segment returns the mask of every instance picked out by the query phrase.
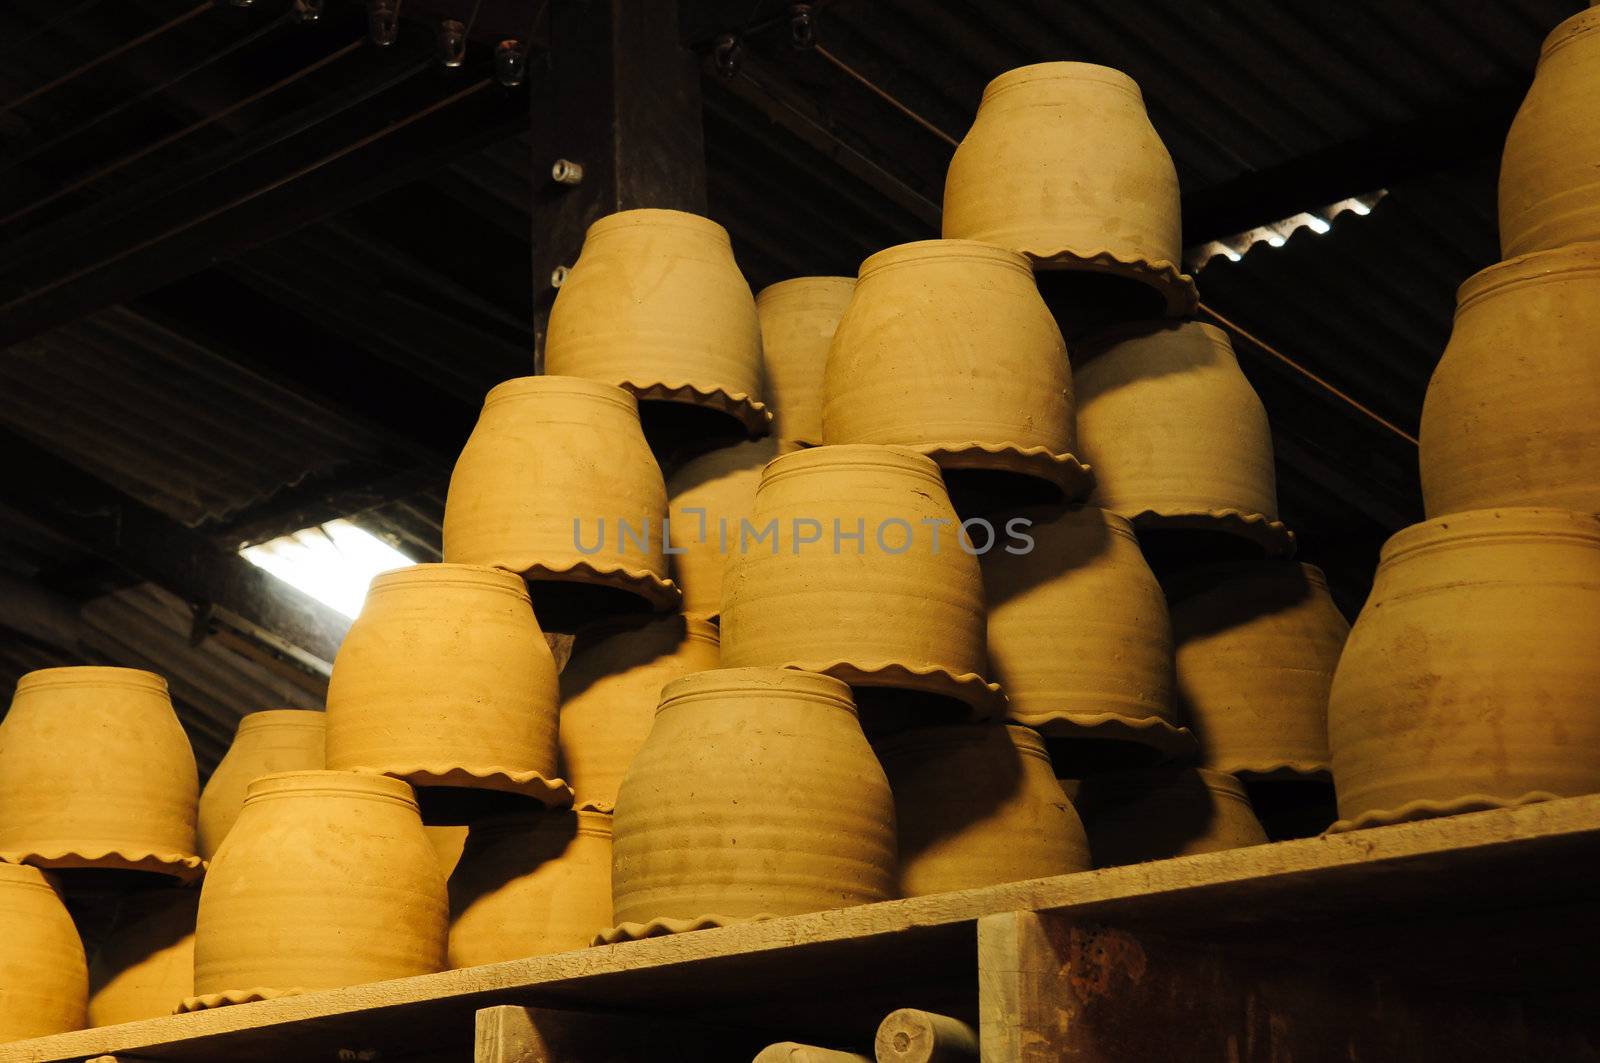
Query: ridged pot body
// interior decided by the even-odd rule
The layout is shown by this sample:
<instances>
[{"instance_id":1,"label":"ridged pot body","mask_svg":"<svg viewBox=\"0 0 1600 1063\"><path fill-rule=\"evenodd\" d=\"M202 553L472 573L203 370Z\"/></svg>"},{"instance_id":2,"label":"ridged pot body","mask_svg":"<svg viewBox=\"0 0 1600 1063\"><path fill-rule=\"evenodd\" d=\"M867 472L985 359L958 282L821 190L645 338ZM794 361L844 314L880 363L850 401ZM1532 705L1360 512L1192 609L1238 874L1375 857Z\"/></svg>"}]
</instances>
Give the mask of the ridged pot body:
<instances>
[{"instance_id":1,"label":"ridged pot body","mask_svg":"<svg viewBox=\"0 0 1600 1063\"><path fill-rule=\"evenodd\" d=\"M1271 436L1265 408L1240 369L1226 334L1210 324L1190 322L1178 324L1147 324L1099 336L1093 354L1075 365L1080 455L1093 466L1096 476L1095 504L1129 517L1143 513L1188 514L1227 510L1276 518L1277 508Z\"/></svg>"},{"instance_id":2,"label":"ridged pot body","mask_svg":"<svg viewBox=\"0 0 1600 1063\"><path fill-rule=\"evenodd\" d=\"M980 444L1061 454L1073 451L1075 430L1071 372L1062 335L1038 291L1027 258L1002 248L967 240L931 240L896 246L869 257L860 268L860 281L833 338L825 375L822 429L825 443L897 444L924 450Z\"/></svg>"},{"instance_id":3,"label":"ridged pot body","mask_svg":"<svg viewBox=\"0 0 1600 1063\"><path fill-rule=\"evenodd\" d=\"M1419 453L1424 504L1429 517L1500 506L1546 506L1584 512L1600 512L1600 423L1593 414L1600 401L1600 242L1532 254L1490 267L1462 284L1451 338L1430 382L1422 412Z\"/></svg>"},{"instance_id":4,"label":"ridged pot body","mask_svg":"<svg viewBox=\"0 0 1600 1063\"><path fill-rule=\"evenodd\" d=\"M251 713L240 719L233 742L202 790L198 806L198 854L209 860L238 817L249 781L264 775L278 772L319 769L325 767L325 713L319 711L284 709Z\"/></svg>"},{"instance_id":5,"label":"ridged pot body","mask_svg":"<svg viewBox=\"0 0 1600 1063\"><path fill-rule=\"evenodd\" d=\"M544 376L514 379L490 390L478 421L452 472L444 519L443 550L445 561L498 566L536 578L557 578L583 566L605 573L649 573L664 579L668 570L659 535L667 507L664 478L643 436L635 398L617 387L572 377ZM649 528L642 546L631 539L623 545L618 522L626 522L633 531Z\"/></svg>"},{"instance_id":6,"label":"ridged pot body","mask_svg":"<svg viewBox=\"0 0 1600 1063\"><path fill-rule=\"evenodd\" d=\"M764 466L778 454L779 444L774 438L739 443L692 458L675 473L668 484L670 529L674 553L670 557L670 570L682 593L682 613L712 619L721 613L723 579L730 550L736 548L740 533L740 521L749 517Z\"/></svg>"},{"instance_id":7,"label":"ridged pot body","mask_svg":"<svg viewBox=\"0 0 1600 1063\"><path fill-rule=\"evenodd\" d=\"M466 848L449 882L452 918L449 941L450 966L457 968L585 948L598 933L611 925L611 816L595 811L560 811L482 821L471 828Z\"/></svg>"},{"instance_id":8,"label":"ridged pot body","mask_svg":"<svg viewBox=\"0 0 1600 1063\"><path fill-rule=\"evenodd\" d=\"M1092 776L1083 780L1073 798L1086 829L1095 867L1107 867L1264 844L1268 839L1250 804L1244 788L1233 776L1201 768L1160 768Z\"/></svg>"},{"instance_id":9,"label":"ridged pot body","mask_svg":"<svg viewBox=\"0 0 1600 1063\"><path fill-rule=\"evenodd\" d=\"M1327 703L1332 677L1350 628L1330 597L1325 577L1317 567L1286 561L1266 560L1229 563L1193 571L1169 586L1176 651L1176 674L1179 705L1200 743L1204 766L1230 774L1319 773L1328 770Z\"/></svg>"},{"instance_id":10,"label":"ridged pot body","mask_svg":"<svg viewBox=\"0 0 1600 1063\"><path fill-rule=\"evenodd\" d=\"M1600 240L1600 130L1592 120L1593 88L1600 72L1600 11L1590 9L1570 17L1551 32L1544 43L1533 82L1508 132L1499 177L1499 226L1504 259L1578 242Z\"/></svg>"},{"instance_id":11,"label":"ridged pot body","mask_svg":"<svg viewBox=\"0 0 1600 1063\"><path fill-rule=\"evenodd\" d=\"M365 605L339 648L327 694L327 765L332 769L380 771L404 778L464 769L473 773L537 772L549 780L557 777L557 716L559 697L556 667L520 577L502 570L463 565L425 564L381 574L373 580Z\"/></svg>"},{"instance_id":12,"label":"ridged pot body","mask_svg":"<svg viewBox=\"0 0 1600 1063\"><path fill-rule=\"evenodd\" d=\"M1137 83L1117 70L1085 63L1053 62L1017 68L997 77L986 87L975 121L952 157L946 180L943 207L943 235L948 238L980 240L1028 254L1045 269L1065 258L1088 259L1107 253L1124 262L1181 262L1180 188L1172 159L1150 122Z\"/></svg>"},{"instance_id":13,"label":"ridged pot body","mask_svg":"<svg viewBox=\"0 0 1600 1063\"><path fill-rule=\"evenodd\" d=\"M193 751L170 701L165 680L152 673L127 668L73 667L30 671L19 680L11 706L0 726L0 853L34 854L29 863L85 865L83 859L54 859L63 852L90 859L105 854L183 856L194 855L198 777Z\"/></svg>"},{"instance_id":14,"label":"ridged pot body","mask_svg":"<svg viewBox=\"0 0 1600 1063\"><path fill-rule=\"evenodd\" d=\"M618 788L627 768L649 734L664 685L682 676L720 667L719 635L715 626L702 619L669 616L581 635L572 657L561 676L560 744L563 776L573 788L575 805L609 809L615 805Z\"/></svg>"},{"instance_id":15,"label":"ridged pot body","mask_svg":"<svg viewBox=\"0 0 1600 1063\"><path fill-rule=\"evenodd\" d=\"M408 784L383 776L324 771L277 774L251 782L242 813L217 855L202 886L195 947L195 992L201 995L258 989L322 989L433 972L445 969L448 910L445 880L424 830Z\"/></svg>"},{"instance_id":16,"label":"ridged pot body","mask_svg":"<svg viewBox=\"0 0 1600 1063\"><path fill-rule=\"evenodd\" d=\"M993 885L1089 869L1088 845L1081 822L1054 775L1042 739L1032 730L1013 725L980 724L916 728L878 739L873 743L894 794L899 847L899 893L906 897Z\"/></svg>"},{"instance_id":17,"label":"ridged pot body","mask_svg":"<svg viewBox=\"0 0 1600 1063\"><path fill-rule=\"evenodd\" d=\"M1419 801L1443 810L1457 803L1485 806L1509 803L1531 794L1573 795L1600 792L1600 583L1600 521L1590 515L1538 508L1464 512L1414 525L1391 538L1383 550L1371 595L1353 627L1333 680L1329 705L1329 735L1339 811L1345 821L1368 815L1403 819Z\"/></svg>"},{"instance_id":18,"label":"ridged pot body","mask_svg":"<svg viewBox=\"0 0 1600 1063\"><path fill-rule=\"evenodd\" d=\"M94 955L89 968L88 1024L97 1027L170 1015L182 1000L193 996L194 950L199 888L190 887L151 890L125 896L112 931Z\"/></svg>"},{"instance_id":19,"label":"ridged pot body","mask_svg":"<svg viewBox=\"0 0 1600 1063\"><path fill-rule=\"evenodd\" d=\"M87 971L84 952L76 927L53 883L35 867L0 863L0 986L0 1043L82 1029L86 1023Z\"/></svg>"},{"instance_id":20,"label":"ridged pot body","mask_svg":"<svg viewBox=\"0 0 1600 1063\"><path fill-rule=\"evenodd\" d=\"M1012 717L1025 722L1058 712L1090 717L1109 712L1136 720L1157 717L1175 722L1172 688L1172 636L1165 599L1126 518L1094 506L1023 509L1015 515L1027 521L1033 549L1017 555L1000 549L983 556L982 567L988 611L987 634L991 675L1007 692Z\"/></svg>"},{"instance_id":21,"label":"ridged pot body","mask_svg":"<svg viewBox=\"0 0 1600 1063\"><path fill-rule=\"evenodd\" d=\"M829 677L784 668L719 669L680 678L667 686L649 737L631 764L619 791L614 823L613 912L617 924L663 919L797 914L883 900L894 896L895 856L894 806L888 783L860 727L847 686Z\"/></svg>"},{"instance_id":22,"label":"ridged pot body","mask_svg":"<svg viewBox=\"0 0 1600 1063\"><path fill-rule=\"evenodd\" d=\"M578 259L558 291L550 316L545 361L547 373L584 377L642 392L654 386L683 387L758 400L762 398L761 334L754 298L735 261L726 231L718 224L700 216L672 210L640 209L611 214L591 224Z\"/></svg>"},{"instance_id":23,"label":"ridged pot body","mask_svg":"<svg viewBox=\"0 0 1600 1063\"><path fill-rule=\"evenodd\" d=\"M770 285L755 296L760 325L767 394L774 412L773 433L787 450L797 445L822 444L822 390L825 368L834 333L857 285L854 277L815 276L795 278Z\"/></svg>"}]
</instances>

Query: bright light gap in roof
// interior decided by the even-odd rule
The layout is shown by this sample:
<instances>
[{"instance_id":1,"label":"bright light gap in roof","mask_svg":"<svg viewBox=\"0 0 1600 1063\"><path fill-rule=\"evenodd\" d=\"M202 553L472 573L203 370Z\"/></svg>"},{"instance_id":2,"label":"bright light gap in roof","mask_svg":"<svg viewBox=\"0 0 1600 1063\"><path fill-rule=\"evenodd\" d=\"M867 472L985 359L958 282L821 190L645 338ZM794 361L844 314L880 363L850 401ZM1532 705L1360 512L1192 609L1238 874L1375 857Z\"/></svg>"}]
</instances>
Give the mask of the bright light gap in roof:
<instances>
[{"instance_id":1,"label":"bright light gap in roof","mask_svg":"<svg viewBox=\"0 0 1600 1063\"><path fill-rule=\"evenodd\" d=\"M1370 194L1345 199L1314 211L1301 212L1284 219L1190 249L1187 255L1187 268L1192 272L1198 271L1213 258L1219 255L1237 263L1252 247L1262 243L1274 248L1282 247L1293 232L1304 227L1319 236L1330 232L1337 217L1347 211L1361 217L1370 213L1374 205L1386 195L1387 191L1381 189Z\"/></svg>"},{"instance_id":2,"label":"bright light gap in roof","mask_svg":"<svg viewBox=\"0 0 1600 1063\"><path fill-rule=\"evenodd\" d=\"M240 556L304 593L352 619L359 614L371 579L379 573L415 564L410 557L346 519L337 519L240 550Z\"/></svg>"}]
</instances>

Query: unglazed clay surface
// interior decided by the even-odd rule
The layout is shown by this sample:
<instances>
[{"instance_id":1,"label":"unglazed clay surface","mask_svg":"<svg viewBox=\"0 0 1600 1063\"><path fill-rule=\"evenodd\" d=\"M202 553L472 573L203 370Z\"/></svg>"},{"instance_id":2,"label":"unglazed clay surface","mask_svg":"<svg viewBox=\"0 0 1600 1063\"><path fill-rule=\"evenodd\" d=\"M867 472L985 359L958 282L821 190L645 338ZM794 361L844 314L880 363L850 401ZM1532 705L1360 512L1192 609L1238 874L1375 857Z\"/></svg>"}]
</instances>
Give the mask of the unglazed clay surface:
<instances>
[{"instance_id":1,"label":"unglazed clay surface","mask_svg":"<svg viewBox=\"0 0 1600 1063\"><path fill-rule=\"evenodd\" d=\"M723 579L730 551L738 549L742 522L751 516L755 495L765 465L778 455L779 440L769 439L736 443L693 458L676 471L668 483L670 532L674 552L670 557L671 574L683 594L681 609L687 615L715 619L721 612Z\"/></svg>"},{"instance_id":2,"label":"unglazed clay surface","mask_svg":"<svg viewBox=\"0 0 1600 1063\"><path fill-rule=\"evenodd\" d=\"M829 349L836 329L857 283L854 277L815 276L795 278L770 285L755 296L760 324L767 393L774 415L773 432L785 450L802 445L819 445L822 441L822 384Z\"/></svg>"},{"instance_id":3,"label":"unglazed clay surface","mask_svg":"<svg viewBox=\"0 0 1600 1063\"><path fill-rule=\"evenodd\" d=\"M124 896L113 929L96 952L89 967L88 1024L96 1027L170 1015L184 999L193 996L195 928L200 891L195 885L142 891Z\"/></svg>"},{"instance_id":4,"label":"unglazed clay surface","mask_svg":"<svg viewBox=\"0 0 1600 1063\"><path fill-rule=\"evenodd\" d=\"M209 860L238 817L248 783L261 775L294 770L319 769L325 766L325 714L319 711L286 709L251 713L240 719L234 740L202 790L199 798L197 835L200 855Z\"/></svg>"},{"instance_id":5,"label":"unglazed clay surface","mask_svg":"<svg viewBox=\"0 0 1600 1063\"><path fill-rule=\"evenodd\" d=\"M52 881L37 868L0 862L0 987L0 1043L80 1029L86 1023L87 970L83 948L77 930Z\"/></svg>"},{"instance_id":6,"label":"unglazed clay surface","mask_svg":"<svg viewBox=\"0 0 1600 1063\"><path fill-rule=\"evenodd\" d=\"M1262 844L1268 840L1250 805L1243 786L1233 776L1200 768L1168 767L1091 776L1081 781L1073 798L1086 827L1095 867L1106 867Z\"/></svg>"}]
</instances>

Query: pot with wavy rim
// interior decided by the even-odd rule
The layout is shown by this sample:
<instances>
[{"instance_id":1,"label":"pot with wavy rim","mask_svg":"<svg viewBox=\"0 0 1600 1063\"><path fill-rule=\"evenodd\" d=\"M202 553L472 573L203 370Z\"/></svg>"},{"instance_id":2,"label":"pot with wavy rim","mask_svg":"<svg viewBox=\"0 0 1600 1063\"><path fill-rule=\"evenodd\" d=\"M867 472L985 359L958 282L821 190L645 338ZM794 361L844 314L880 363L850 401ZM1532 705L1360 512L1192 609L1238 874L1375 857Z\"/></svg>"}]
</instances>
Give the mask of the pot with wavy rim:
<instances>
[{"instance_id":1,"label":"pot with wavy rim","mask_svg":"<svg viewBox=\"0 0 1600 1063\"><path fill-rule=\"evenodd\" d=\"M761 330L766 386L774 412L773 432L783 450L822 443L822 385L828 353L837 325L857 284L854 277L810 276L795 278L769 285L755 296Z\"/></svg>"},{"instance_id":2,"label":"pot with wavy rim","mask_svg":"<svg viewBox=\"0 0 1600 1063\"><path fill-rule=\"evenodd\" d=\"M672 575L683 595L681 610L685 614L714 620L721 612L722 587L730 546L738 541L741 520L749 518L763 468L778 454L780 443L774 439L742 442L695 457L680 467L668 482Z\"/></svg>"},{"instance_id":3,"label":"pot with wavy rim","mask_svg":"<svg viewBox=\"0 0 1600 1063\"><path fill-rule=\"evenodd\" d=\"M1095 867L1100 868L1251 846L1269 841L1249 802L1243 785L1233 776L1203 768L1169 767L1094 775L1082 780L1072 798L1084 822Z\"/></svg>"},{"instance_id":4,"label":"pot with wavy rim","mask_svg":"<svg viewBox=\"0 0 1600 1063\"><path fill-rule=\"evenodd\" d=\"M6 990L0 994L0 1043L82 1029L86 1025L87 966L78 932L51 878L35 867L0 862L0 982Z\"/></svg>"},{"instance_id":5,"label":"pot with wavy rim","mask_svg":"<svg viewBox=\"0 0 1600 1063\"><path fill-rule=\"evenodd\" d=\"M198 807L198 842L200 856L210 859L238 816L248 782L262 775L293 770L319 769L325 766L325 713L316 710L278 709L246 714L238 723L235 738L201 792Z\"/></svg>"},{"instance_id":6,"label":"pot with wavy rim","mask_svg":"<svg viewBox=\"0 0 1600 1063\"><path fill-rule=\"evenodd\" d=\"M193 886L153 889L125 895L110 933L96 950L89 967L88 1025L98 1027L170 1015L185 998L193 997L194 948L199 889Z\"/></svg>"}]
</instances>

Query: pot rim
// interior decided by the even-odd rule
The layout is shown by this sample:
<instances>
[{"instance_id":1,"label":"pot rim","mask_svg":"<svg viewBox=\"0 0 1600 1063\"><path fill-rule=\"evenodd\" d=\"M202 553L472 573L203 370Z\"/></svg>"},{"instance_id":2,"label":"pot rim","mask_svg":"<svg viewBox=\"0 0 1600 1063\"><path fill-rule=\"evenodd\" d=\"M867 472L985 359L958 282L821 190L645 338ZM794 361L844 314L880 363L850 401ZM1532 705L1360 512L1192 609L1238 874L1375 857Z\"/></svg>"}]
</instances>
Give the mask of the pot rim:
<instances>
[{"instance_id":1,"label":"pot rim","mask_svg":"<svg viewBox=\"0 0 1600 1063\"><path fill-rule=\"evenodd\" d=\"M0 882L4 882L12 885L44 889L54 893L58 892L52 880L46 871L33 865L9 861L0 861Z\"/></svg>"},{"instance_id":2,"label":"pot rim","mask_svg":"<svg viewBox=\"0 0 1600 1063\"><path fill-rule=\"evenodd\" d=\"M934 481L944 490L944 485L939 466L929 457L908 447L872 444L830 444L806 448L776 457L764 467L757 493L778 478L828 470L884 468L911 474Z\"/></svg>"},{"instance_id":3,"label":"pot rim","mask_svg":"<svg viewBox=\"0 0 1600 1063\"><path fill-rule=\"evenodd\" d=\"M484 408L499 402L561 395L609 402L627 409L637 421L638 414L637 400L632 393L618 386L583 377L556 375L536 375L510 378L495 386L485 395Z\"/></svg>"},{"instance_id":4,"label":"pot rim","mask_svg":"<svg viewBox=\"0 0 1600 1063\"><path fill-rule=\"evenodd\" d=\"M1403 529L1389 538L1380 551L1379 572L1419 553L1498 541L1528 539L1541 543L1567 542L1600 547L1600 516L1550 507L1498 507L1458 512L1426 520Z\"/></svg>"},{"instance_id":5,"label":"pot rim","mask_svg":"<svg viewBox=\"0 0 1600 1063\"><path fill-rule=\"evenodd\" d=\"M708 217L690 212L664 208L636 208L611 213L596 220L586 230L585 241L616 230L641 227L672 228L683 228L719 238L721 242L731 244L726 228Z\"/></svg>"},{"instance_id":6,"label":"pot rim","mask_svg":"<svg viewBox=\"0 0 1600 1063\"><path fill-rule=\"evenodd\" d=\"M1584 241L1525 253L1496 263L1470 276L1457 289L1456 319L1471 306L1509 289L1574 275L1595 274L1595 279L1600 282L1600 242Z\"/></svg>"},{"instance_id":7,"label":"pot rim","mask_svg":"<svg viewBox=\"0 0 1600 1063\"><path fill-rule=\"evenodd\" d=\"M1075 61L1052 61L1016 67L993 78L985 88L980 101L980 107L994 96L1009 89L1040 81L1059 80L1092 81L1127 91L1142 102L1142 92L1137 82L1125 72L1106 65Z\"/></svg>"},{"instance_id":8,"label":"pot rim","mask_svg":"<svg viewBox=\"0 0 1600 1063\"><path fill-rule=\"evenodd\" d=\"M1600 28L1600 10L1590 7L1571 16L1559 23L1546 37L1541 47L1539 60L1541 64L1554 52L1584 34Z\"/></svg>"},{"instance_id":9,"label":"pot rim","mask_svg":"<svg viewBox=\"0 0 1600 1063\"><path fill-rule=\"evenodd\" d=\"M82 686L109 687L125 687L159 692L165 697L170 697L167 680L163 676L148 670L115 666L86 665L82 666L61 666L32 670L19 677L16 687L16 693L43 687L55 689Z\"/></svg>"},{"instance_id":10,"label":"pot rim","mask_svg":"<svg viewBox=\"0 0 1600 1063\"><path fill-rule=\"evenodd\" d=\"M928 262L970 261L1011 268L1032 278L1034 273L1031 259L1021 253L983 241L964 239L940 239L936 238L897 244L878 251L864 259L858 270L858 280L863 282L871 275L890 269Z\"/></svg>"},{"instance_id":11,"label":"pot rim","mask_svg":"<svg viewBox=\"0 0 1600 1063\"><path fill-rule=\"evenodd\" d=\"M450 562L424 562L385 571L375 576L369 585L368 596L384 591L414 585L435 586L459 586L490 590L511 595L522 600L531 601L524 579L516 573L495 566Z\"/></svg>"},{"instance_id":12,"label":"pot rim","mask_svg":"<svg viewBox=\"0 0 1600 1063\"><path fill-rule=\"evenodd\" d=\"M1229 334L1223 328L1210 322L1188 319L1151 319L1113 325L1090 333L1074 342L1072 346L1073 356L1085 359L1102 353L1110 348L1132 340L1152 340L1162 333L1178 333L1195 328L1208 336L1213 342L1235 355Z\"/></svg>"},{"instance_id":13,"label":"pot rim","mask_svg":"<svg viewBox=\"0 0 1600 1063\"><path fill-rule=\"evenodd\" d=\"M757 666L707 669L679 677L663 685L657 710L658 714L687 701L699 700L709 696L728 694L777 698L794 698L815 702L820 701L846 711L853 717L859 717L849 685L829 675L792 668Z\"/></svg>"},{"instance_id":14,"label":"pot rim","mask_svg":"<svg viewBox=\"0 0 1600 1063\"><path fill-rule=\"evenodd\" d=\"M326 711L315 709L280 708L252 712L241 717L236 728L236 733L274 727L303 727L321 730L325 730L326 718Z\"/></svg>"},{"instance_id":15,"label":"pot rim","mask_svg":"<svg viewBox=\"0 0 1600 1063\"><path fill-rule=\"evenodd\" d=\"M272 773L257 777L247 784L244 804L265 800L295 796L331 796L392 802L414 809L418 808L413 788L403 780L382 774L328 769L305 769L296 771Z\"/></svg>"},{"instance_id":16,"label":"pot rim","mask_svg":"<svg viewBox=\"0 0 1600 1063\"><path fill-rule=\"evenodd\" d=\"M852 294L857 284L857 277L837 275L813 275L796 277L772 283L760 290L755 297L758 308L764 300L776 302L786 298L791 298L806 292L822 288L845 288Z\"/></svg>"}]
</instances>

